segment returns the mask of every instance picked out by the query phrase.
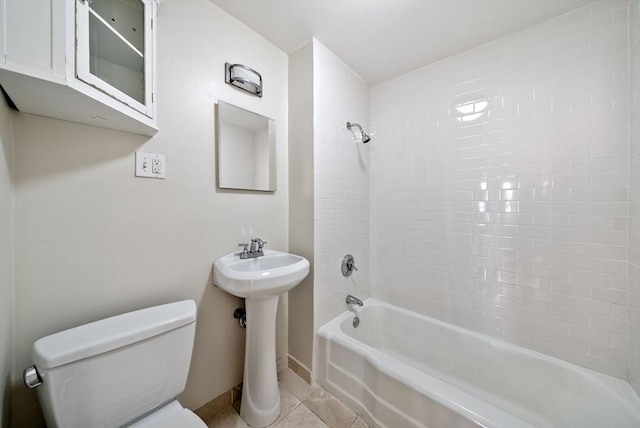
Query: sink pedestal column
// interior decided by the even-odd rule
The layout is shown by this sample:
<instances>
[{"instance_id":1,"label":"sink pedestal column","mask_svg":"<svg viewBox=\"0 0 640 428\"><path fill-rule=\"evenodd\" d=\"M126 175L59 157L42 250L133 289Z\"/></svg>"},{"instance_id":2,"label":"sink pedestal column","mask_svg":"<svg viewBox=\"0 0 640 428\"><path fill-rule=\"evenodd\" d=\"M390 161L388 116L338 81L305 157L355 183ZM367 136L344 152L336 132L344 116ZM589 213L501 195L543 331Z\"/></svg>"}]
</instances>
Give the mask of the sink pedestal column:
<instances>
[{"instance_id":1,"label":"sink pedestal column","mask_svg":"<svg viewBox=\"0 0 640 428\"><path fill-rule=\"evenodd\" d=\"M280 413L280 396L277 378L276 353L276 316L279 296L259 299L246 299L245 303L247 323L245 353L243 388L240 415L245 422L256 428L264 427L276 420Z\"/></svg>"}]
</instances>

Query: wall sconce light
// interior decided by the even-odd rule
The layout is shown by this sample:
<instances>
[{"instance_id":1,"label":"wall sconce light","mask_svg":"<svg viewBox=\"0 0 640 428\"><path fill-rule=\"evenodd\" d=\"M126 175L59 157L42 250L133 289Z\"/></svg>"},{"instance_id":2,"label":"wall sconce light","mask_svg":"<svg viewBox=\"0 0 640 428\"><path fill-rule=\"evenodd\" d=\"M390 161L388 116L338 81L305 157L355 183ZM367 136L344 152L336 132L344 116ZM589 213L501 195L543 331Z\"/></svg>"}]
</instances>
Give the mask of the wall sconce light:
<instances>
[{"instance_id":1,"label":"wall sconce light","mask_svg":"<svg viewBox=\"0 0 640 428\"><path fill-rule=\"evenodd\" d=\"M262 77L258 72L247 66L240 64L235 64L225 63L225 82L230 84L259 97L262 97Z\"/></svg>"}]
</instances>

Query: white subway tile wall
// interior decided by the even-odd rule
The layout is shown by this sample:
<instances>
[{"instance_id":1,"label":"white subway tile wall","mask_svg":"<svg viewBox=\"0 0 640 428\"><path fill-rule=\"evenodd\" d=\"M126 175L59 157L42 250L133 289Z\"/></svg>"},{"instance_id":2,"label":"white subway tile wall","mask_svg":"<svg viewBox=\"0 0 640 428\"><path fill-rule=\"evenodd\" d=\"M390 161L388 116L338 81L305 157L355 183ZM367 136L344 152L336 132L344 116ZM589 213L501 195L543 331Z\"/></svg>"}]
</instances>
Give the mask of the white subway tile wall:
<instances>
[{"instance_id":1,"label":"white subway tile wall","mask_svg":"<svg viewBox=\"0 0 640 428\"><path fill-rule=\"evenodd\" d=\"M314 165L315 213L314 232L315 236L314 251L314 320L317 328L346 310L345 298L350 293L363 300L369 297L369 151L372 143L364 144L356 140L346 126L347 121L359 123L367 130L369 125L369 86L318 41L313 40L314 82ZM345 278L341 272L341 261L346 253L353 254L358 271Z\"/></svg>"},{"instance_id":2,"label":"white subway tile wall","mask_svg":"<svg viewBox=\"0 0 640 428\"><path fill-rule=\"evenodd\" d=\"M640 395L640 0L630 1L629 39L630 45L630 88L629 92L630 120L630 158L629 203L629 266L630 332L629 342L630 348L629 380L636 391Z\"/></svg>"},{"instance_id":3,"label":"white subway tile wall","mask_svg":"<svg viewBox=\"0 0 640 428\"><path fill-rule=\"evenodd\" d=\"M628 1L604 0L558 18L372 87L371 93L371 285L374 297L624 379L628 379L629 342L634 343L636 361L638 333L638 165L637 122L635 128L634 185L629 195L629 86ZM630 339L629 277L634 284L631 295L636 306ZM629 199L636 216L628 229ZM634 266L629 274L629 240Z\"/></svg>"}]
</instances>

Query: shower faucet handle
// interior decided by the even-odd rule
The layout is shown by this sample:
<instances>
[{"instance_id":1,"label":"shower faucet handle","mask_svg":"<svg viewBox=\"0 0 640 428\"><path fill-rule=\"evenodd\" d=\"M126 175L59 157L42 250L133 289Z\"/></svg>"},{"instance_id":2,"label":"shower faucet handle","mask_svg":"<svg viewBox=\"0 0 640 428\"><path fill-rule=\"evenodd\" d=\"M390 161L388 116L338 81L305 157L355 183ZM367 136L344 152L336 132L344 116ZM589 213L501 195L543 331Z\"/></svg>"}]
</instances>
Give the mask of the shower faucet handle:
<instances>
[{"instance_id":1,"label":"shower faucet handle","mask_svg":"<svg viewBox=\"0 0 640 428\"><path fill-rule=\"evenodd\" d=\"M356 266L355 267L355 262L354 257L350 254L346 254L343 259L341 265L341 271L342 273L345 277L350 276L353 272L358 270Z\"/></svg>"}]
</instances>

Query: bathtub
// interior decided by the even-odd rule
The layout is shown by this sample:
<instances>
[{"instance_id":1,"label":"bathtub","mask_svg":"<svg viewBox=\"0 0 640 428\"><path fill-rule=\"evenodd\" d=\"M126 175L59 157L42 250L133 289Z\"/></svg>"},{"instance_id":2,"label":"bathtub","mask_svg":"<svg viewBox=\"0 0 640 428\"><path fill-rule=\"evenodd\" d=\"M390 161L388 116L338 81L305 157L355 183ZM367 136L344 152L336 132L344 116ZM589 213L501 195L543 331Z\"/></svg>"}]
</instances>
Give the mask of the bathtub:
<instances>
[{"instance_id":1,"label":"bathtub","mask_svg":"<svg viewBox=\"0 0 640 428\"><path fill-rule=\"evenodd\" d=\"M318 329L316 381L327 390L353 407L371 427L403 428L408 427L500 427L509 428L524 427L597 428L640 427L640 400L628 383L560 360L423 316L373 299L368 299L361 308L343 314ZM355 311L361 322L356 329L352 325Z\"/></svg>"}]
</instances>

